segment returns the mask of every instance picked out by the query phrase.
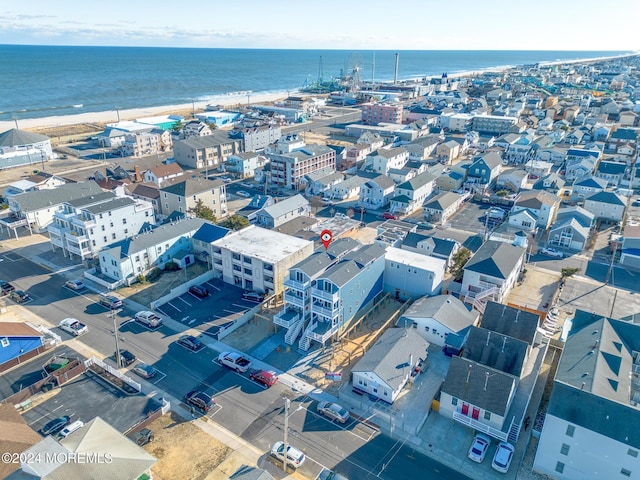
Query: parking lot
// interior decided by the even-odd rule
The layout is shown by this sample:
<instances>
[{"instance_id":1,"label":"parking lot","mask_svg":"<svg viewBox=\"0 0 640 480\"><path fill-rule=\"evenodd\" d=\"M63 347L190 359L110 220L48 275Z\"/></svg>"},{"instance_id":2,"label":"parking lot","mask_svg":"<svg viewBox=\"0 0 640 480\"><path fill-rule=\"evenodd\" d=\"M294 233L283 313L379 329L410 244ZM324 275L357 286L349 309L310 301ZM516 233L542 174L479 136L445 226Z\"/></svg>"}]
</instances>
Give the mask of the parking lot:
<instances>
[{"instance_id":1,"label":"parking lot","mask_svg":"<svg viewBox=\"0 0 640 480\"><path fill-rule=\"evenodd\" d=\"M24 413L23 417L34 430L39 430L44 424L53 419L65 415L70 416L72 421L79 420L87 422L98 416L118 430L122 432L144 419L148 413L156 410L160 407L159 403L143 394L128 396L93 372L87 371L75 380L64 385L57 394L40 404Z\"/></svg>"},{"instance_id":2,"label":"parking lot","mask_svg":"<svg viewBox=\"0 0 640 480\"><path fill-rule=\"evenodd\" d=\"M185 293L158 307L157 311L166 316L173 318L190 327L197 327L204 326L209 334L214 334L222 327L237 320L247 311L256 306L256 303L242 298L243 289L225 283L217 279L212 279L202 285L208 290L209 294L206 298L200 298L189 292Z\"/></svg>"},{"instance_id":3,"label":"parking lot","mask_svg":"<svg viewBox=\"0 0 640 480\"><path fill-rule=\"evenodd\" d=\"M467 202L462 205L464 206L447 222L454 228L479 233L485 231L485 214L493 205L471 202ZM489 230L496 225L490 220L487 226Z\"/></svg>"}]
</instances>

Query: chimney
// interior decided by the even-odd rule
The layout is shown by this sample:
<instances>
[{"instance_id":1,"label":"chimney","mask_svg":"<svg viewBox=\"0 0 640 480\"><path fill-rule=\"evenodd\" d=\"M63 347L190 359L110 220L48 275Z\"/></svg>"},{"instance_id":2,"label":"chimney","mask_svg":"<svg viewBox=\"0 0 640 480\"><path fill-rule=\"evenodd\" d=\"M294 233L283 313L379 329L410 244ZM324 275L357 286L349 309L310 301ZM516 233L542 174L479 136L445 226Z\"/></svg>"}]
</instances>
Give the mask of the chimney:
<instances>
[{"instance_id":1,"label":"chimney","mask_svg":"<svg viewBox=\"0 0 640 480\"><path fill-rule=\"evenodd\" d=\"M470 363L468 366L468 372L466 382L467 384L469 381L472 368L472 366Z\"/></svg>"},{"instance_id":2,"label":"chimney","mask_svg":"<svg viewBox=\"0 0 640 480\"><path fill-rule=\"evenodd\" d=\"M136 165L134 169L134 182L137 183L141 183L142 181L142 177L140 171L140 169L138 165Z\"/></svg>"}]
</instances>

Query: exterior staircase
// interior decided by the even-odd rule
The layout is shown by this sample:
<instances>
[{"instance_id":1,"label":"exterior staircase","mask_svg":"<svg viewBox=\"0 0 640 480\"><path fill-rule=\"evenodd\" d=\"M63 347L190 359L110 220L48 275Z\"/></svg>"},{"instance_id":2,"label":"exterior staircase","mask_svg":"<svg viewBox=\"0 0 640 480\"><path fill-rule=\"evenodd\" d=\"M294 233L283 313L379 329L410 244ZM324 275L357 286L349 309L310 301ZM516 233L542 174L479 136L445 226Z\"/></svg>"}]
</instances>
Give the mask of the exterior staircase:
<instances>
[{"instance_id":1,"label":"exterior staircase","mask_svg":"<svg viewBox=\"0 0 640 480\"><path fill-rule=\"evenodd\" d=\"M293 345L298 337L304 326L304 318L297 319L295 322L287 331L284 338L286 344Z\"/></svg>"},{"instance_id":2,"label":"exterior staircase","mask_svg":"<svg viewBox=\"0 0 640 480\"><path fill-rule=\"evenodd\" d=\"M514 445L518 442L519 435L521 428L519 423L513 422L510 427L508 434L508 442Z\"/></svg>"},{"instance_id":3,"label":"exterior staircase","mask_svg":"<svg viewBox=\"0 0 640 480\"><path fill-rule=\"evenodd\" d=\"M316 327L317 323L310 322L306 329L305 329L301 339L299 345L300 350L305 351L305 352L309 350L311 343L311 336L309 335Z\"/></svg>"}]
</instances>

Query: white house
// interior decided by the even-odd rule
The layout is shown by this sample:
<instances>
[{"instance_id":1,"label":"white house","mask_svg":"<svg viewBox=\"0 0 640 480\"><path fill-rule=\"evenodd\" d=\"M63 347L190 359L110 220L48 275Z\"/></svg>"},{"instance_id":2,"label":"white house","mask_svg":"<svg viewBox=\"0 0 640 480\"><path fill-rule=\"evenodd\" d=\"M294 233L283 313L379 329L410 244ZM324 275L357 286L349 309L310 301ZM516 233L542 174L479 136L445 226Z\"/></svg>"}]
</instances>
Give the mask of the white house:
<instances>
[{"instance_id":1,"label":"white house","mask_svg":"<svg viewBox=\"0 0 640 480\"><path fill-rule=\"evenodd\" d=\"M407 215L412 213L422 208L423 203L432 193L436 177L429 172L424 172L398 185L395 190L395 196L390 199L391 212Z\"/></svg>"},{"instance_id":2,"label":"white house","mask_svg":"<svg viewBox=\"0 0 640 480\"><path fill-rule=\"evenodd\" d=\"M513 168L507 169L498 176L496 182L496 187L500 189L506 188L516 193L521 189L526 187L528 180L528 174L525 170Z\"/></svg>"},{"instance_id":3,"label":"white house","mask_svg":"<svg viewBox=\"0 0 640 480\"><path fill-rule=\"evenodd\" d=\"M447 265L445 260L393 247L388 247L385 256L384 290L401 299L416 298L427 295L431 296L440 294Z\"/></svg>"},{"instance_id":4,"label":"white house","mask_svg":"<svg viewBox=\"0 0 640 480\"><path fill-rule=\"evenodd\" d=\"M360 187L359 202L362 205L368 208L378 209L383 207L388 204L395 191L395 182L385 175L381 175L367 181Z\"/></svg>"},{"instance_id":5,"label":"white house","mask_svg":"<svg viewBox=\"0 0 640 480\"><path fill-rule=\"evenodd\" d=\"M400 169L408 162L409 152L403 148L397 147L398 148L384 149L380 149L367 156L366 163L371 165L373 171L382 174L387 174L390 169Z\"/></svg>"},{"instance_id":6,"label":"white house","mask_svg":"<svg viewBox=\"0 0 640 480\"><path fill-rule=\"evenodd\" d=\"M298 194L297 195L283 199L271 205L265 207L256 213L256 225L261 227L270 229L275 228L295 218L302 216L308 216L310 211L310 204L302 195Z\"/></svg>"},{"instance_id":7,"label":"white house","mask_svg":"<svg viewBox=\"0 0 640 480\"><path fill-rule=\"evenodd\" d=\"M365 393L389 404L393 403L398 397L418 365L427 359L428 342L411 329L397 328L390 328L385 331L378 340L351 369L353 389L359 392Z\"/></svg>"},{"instance_id":8,"label":"white house","mask_svg":"<svg viewBox=\"0 0 640 480\"><path fill-rule=\"evenodd\" d=\"M183 169L176 162L164 165L159 165L149 169L144 172L143 177L144 182L151 183L155 183L159 188L163 181L178 177L184 174Z\"/></svg>"},{"instance_id":9,"label":"white house","mask_svg":"<svg viewBox=\"0 0 640 480\"><path fill-rule=\"evenodd\" d=\"M606 191L597 193L593 194L585 198L584 209L595 215L598 219L616 222L621 222L626 204L626 198L614 192Z\"/></svg>"},{"instance_id":10,"label":"white house","mask_svg":"<svg viewBox=\"0 0 640 480\"><path fill-rule=\"evenodd\" d=\"M476 310L469 310L465 304L453 295L437 295L439 296L423 297L416 300L397 322L397 326L402 327L410 326L422 337L431 344L443 346L448 336L453 335L465 338L470 327L478 325L480 316Z\"/></svg>"},{"instance_id":11,"label":"white house","mask_svg":"<svg viewBox=\"0 0 640 480\"><path fill-rule=\"evenodd\" d=\"M528 190L519 193L515 201L510 213L514 214L522 210L528 210L534 214L537 219L536 225L545 230L550 226L554 219L560 204L560 199L555 195L543 190Z\"/></svg>"},{"instance_id":12,"label":"white house","mask_svg":"<svg viewBox=\"0 0 640 480\"><path fill-rule=\"evenodd\" d=\"M423 216L431 221L444 224L452 216L459 210L463 202L463 196L453 192L441 192L430 199L424 204L423 211Z\"/></svg>"},{"instance_id":13,"label":"white house","mask_svg":"<svg viewBox=\"0 0 640 480\"><path fill-rule=\"evenodd\" d=\"M353 176L333 186L331 190L330 197L333 199L343 200L351 198L358 197L360 193L361 186L367 182L366 178L357 176Z\"/></svg>"}]
</instances>

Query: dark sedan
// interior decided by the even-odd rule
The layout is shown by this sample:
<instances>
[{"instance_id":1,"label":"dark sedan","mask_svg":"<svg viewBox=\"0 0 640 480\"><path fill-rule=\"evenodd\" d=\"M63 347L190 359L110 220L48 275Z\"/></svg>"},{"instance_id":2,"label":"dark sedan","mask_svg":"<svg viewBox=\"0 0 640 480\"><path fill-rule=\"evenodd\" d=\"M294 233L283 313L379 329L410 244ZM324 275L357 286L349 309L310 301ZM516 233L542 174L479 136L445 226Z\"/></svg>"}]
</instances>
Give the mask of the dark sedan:
<instances>
[{"instance_id":1,"label":"dark sedan","mask_svg":"<svg viewBox=\"0 0 640 480\"><path fill-rule=\"evenodd\" d=\"M47 423L40 429L40 433L45 436L49 435L53 435L61 431L64 427L68 425L70 421L70 416L63 416L50 421Z\"/></svg>"}]
</instances>

